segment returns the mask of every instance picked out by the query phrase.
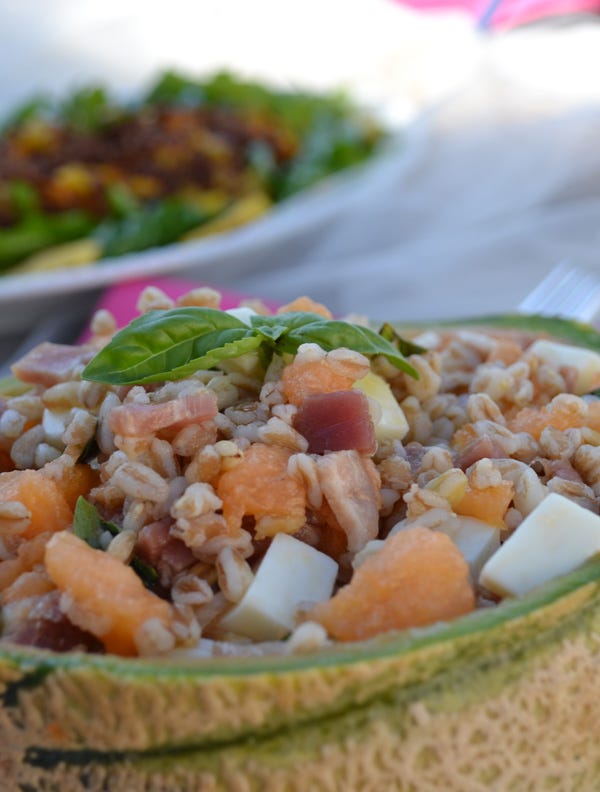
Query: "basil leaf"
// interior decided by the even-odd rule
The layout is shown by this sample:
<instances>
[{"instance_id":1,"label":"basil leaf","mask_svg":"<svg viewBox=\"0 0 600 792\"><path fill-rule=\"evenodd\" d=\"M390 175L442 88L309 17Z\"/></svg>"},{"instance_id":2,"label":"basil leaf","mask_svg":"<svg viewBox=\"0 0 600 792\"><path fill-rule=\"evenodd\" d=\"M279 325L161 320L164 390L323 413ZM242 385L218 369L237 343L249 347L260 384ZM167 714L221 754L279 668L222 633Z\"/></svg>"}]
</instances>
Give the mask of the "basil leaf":
<instances>
[{"instance_id":1,"label":"basil leaf","mask_svg":"<svg viewBox=\"0 0 600 792\"><path fill-rule=\"evenodd\" d=\"M369 328L338 320L328 320L316 314L301 313L279 314L279 316L289 327L288 332L278 340L278 352L295 353L302 343L316 343L327 352L343 346L366 355L384 355L390 363L417 379L419 374L405 359L401 352L389 341Z\"/></svg>"},{"instance_id":2,"label":"basil leaf","mask_svg":"<svg viewBox=\"0 0 600 792\"><path fill-rule=\"evenodd\" d=\"M292 312L271 316L251 316L250 326L228 313L210 308L191 307L149 312L116 334L108 345L93 358L83 371L82 378L117 385L139 384L180 379L202 369L214 368L220 362L256 350L266 365L274 353L295 353L302 343L316 343L327 351L343 347L368 355L384 355L393 365L418 379L418 374L395 345L369 328L337 320L330 320L309 312Z\"/></svg>"},{"instance_id":3,"label":"basil leaf","mask_svg":"<svg viewBox=\"0 0 600 792\"><path fill-rule=\"evenodd\" d=\"M212 368L221 360L235 357L258 348L262 342L247 325L228 313L215 309L196 307L151 311L136 319L115 335L109 343L92 359L83 372L84 379L119 385L123 385L180 379L204 368Z\"/></svg>"},{"instance_id":4,"label":"basil leaf","mask_svg":"<svg viewBox=\"0 0 600 792\"><path fill-rule=\"evenodd\" d=\"M398 333L391 323L386 322L381 327L378 334L394 345L404 356L408 356L412 354L422 354L427 351L424 347L420 346L398 334Z\"/></svg>"},{"instance_id":5,"label":"basil leaf","mask_svg":"<svg viewBox=\"0 0 600 792\"><path fill-rule=\"evenodd\" d=\"M83 540L94 549L101 549L100 539L103 529L100 516L95 507L82 496L79 496L76 503L73 519L73 533L79 538Z\"/></svg>"},{"instance_id":6,"label":"basil leaf","mask_svg":"<svg viewBox=\"0 0 600 792\"><path fill-rule=\"evenodd\" d=\"M134 556L130 561L131 566L143 583L145 587L151 590L155 590L159 583L159 573L155 568L137 556Z\"/></svg>"}]
</instances>

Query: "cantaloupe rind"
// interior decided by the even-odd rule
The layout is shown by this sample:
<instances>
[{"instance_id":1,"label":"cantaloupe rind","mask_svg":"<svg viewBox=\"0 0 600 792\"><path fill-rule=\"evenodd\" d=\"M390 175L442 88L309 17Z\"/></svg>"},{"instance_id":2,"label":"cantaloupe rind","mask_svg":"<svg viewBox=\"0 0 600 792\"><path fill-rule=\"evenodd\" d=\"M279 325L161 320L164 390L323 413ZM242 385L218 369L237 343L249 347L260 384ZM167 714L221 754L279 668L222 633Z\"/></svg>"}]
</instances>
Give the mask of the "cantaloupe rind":
<instances>
[{"instance_id":1,"label":"cantaloupe rind","mask_svg":"<svg viewBox=\"0 0 600 792\"><path fill-rule=\"evenodd\" d=\"M229 790L341 790L386 789L415 790L594 789L592 778L600 784L600 747L596 746L600 714L600 677L595 670L600 660L600 560L595 561L523 598L434 627L335 649L316 655L192 663L124 660L107 656L57 655L41 651L3 648L0 663L3 704L0 714L0 761L16 789Z\"/></svg>"}]
</instances>

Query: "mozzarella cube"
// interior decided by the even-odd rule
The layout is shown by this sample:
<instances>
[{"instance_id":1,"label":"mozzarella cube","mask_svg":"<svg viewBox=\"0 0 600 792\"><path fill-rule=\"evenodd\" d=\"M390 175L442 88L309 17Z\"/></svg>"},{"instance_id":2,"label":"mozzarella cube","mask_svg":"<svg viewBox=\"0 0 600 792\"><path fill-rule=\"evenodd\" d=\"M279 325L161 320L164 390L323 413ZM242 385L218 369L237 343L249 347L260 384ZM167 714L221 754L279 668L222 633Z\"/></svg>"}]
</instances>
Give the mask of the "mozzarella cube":
<instances>
[{"instance_id":1,"label":"mozzarella cube","mask_svg":"<svg viewBox=\"0 0 600 792\"><path fill-rule=\"evenodd\" d=\"M472 579L476 581L483 566L494 553L498 551L500 544L500 530L495 527L474 518L462 517L439 524L435 529L449 536L461 552L469 565Z\"/></svg>"},{"instance_id":2,"label":"mozzarella cube","mask_svg":"<svg viewBox=\"0 0 600 792\"><path fill-rule=\"evenodd\" d=\"M567 366L576 370L577 374L575 389L576 395L582 395L600 386L600 355L592 350L584 349L577 347L541 339L536 341L529 347L528 354L536 357L551 366L558 369Z\"/></svg>"},{"instance_id":3,"label":"mozzarella cube","mask_svg":"<svg viewBox=\"0 0 600 792\"><path fill-rule=\"evenodd\" d=\"M330 599L338 572L338 564L328 556L303 542L280 532L274 538L250 586L238 604L221 619L220 626L225 630L258 641L277 640L283 638L294 629L297 609L304 603L314 603Z\"/></svg>"},{"instance_id":4,"label":"mozzarella cube","mask_svg":"<svg viewBox=\"0 0 600 792\"><path fill-rule=\"evenodd\" d=\"M258 314L253 309L247 306L240 306L236 308L227 309L226 313L236 318L240 321L249 326L251 326L251 317Z\"/></svg>"},{"instance_id":5,"label":"mozzarella cube","mask_svg":"<svg viewBox=\"0 0 600 792\"><path fill-rule=\"evenodd\" d=\"M409 431L409 425L402 409L398 403L388 383L378 375L371 372L355 382L353 387L363 392L369 399L371 417L374 424L376 438L378 442L395 439L402 440Z\"/></svg>"},{"instance_id":6,"label":"mozzarella cube","mask_svg":"<svg viewBox=\"0 0 600 792\"><path fill-rule=\"evenodd\" d=\"M519 596L552 579L572 571L600 551L600 517L561 495L550 493L525 519L512 535L487 562L481 571L480 582L487 589L501 596Z\"/></svg>"}]
</instances>

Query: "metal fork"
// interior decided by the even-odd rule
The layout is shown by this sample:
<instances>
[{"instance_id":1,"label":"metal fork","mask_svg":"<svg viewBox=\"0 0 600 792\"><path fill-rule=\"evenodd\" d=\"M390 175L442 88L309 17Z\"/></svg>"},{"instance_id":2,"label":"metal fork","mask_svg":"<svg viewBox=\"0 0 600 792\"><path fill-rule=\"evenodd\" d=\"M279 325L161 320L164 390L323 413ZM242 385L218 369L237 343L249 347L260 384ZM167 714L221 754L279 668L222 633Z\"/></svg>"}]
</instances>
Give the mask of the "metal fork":
<instances>
[{"instance_id":1,"label":"metal fork","mask_svg":"<svg viewBox=\"0 0 600 792\"><path fill-rule=\"evenodd\" d=\"M600 273L590 271L566 262L561 262L545 277L533 291L528 294L518 307L519 311L523 313L535 313L565 317L591 323L597 318L600 312Z\"/></svg>"}]
</instances>

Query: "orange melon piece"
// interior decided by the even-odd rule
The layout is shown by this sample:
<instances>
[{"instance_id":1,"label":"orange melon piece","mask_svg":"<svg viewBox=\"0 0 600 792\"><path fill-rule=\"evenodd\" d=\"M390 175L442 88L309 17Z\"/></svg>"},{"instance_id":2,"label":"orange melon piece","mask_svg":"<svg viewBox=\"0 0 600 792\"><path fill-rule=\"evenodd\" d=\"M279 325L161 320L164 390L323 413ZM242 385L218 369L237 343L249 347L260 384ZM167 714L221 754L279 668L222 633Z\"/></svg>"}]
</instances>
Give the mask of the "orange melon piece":
<instances>
[{"instance_id":1,"label":"orange melon piece","mask_svg":"<svg viewBox=\"0 0 600 792\"><path fill-rule=\"evenodd\" d=\"M92 488L98 485L100 479L98 471L93 469L87 464L76 464L70 467L65 465L60 468L60 474L55 475L53 468L42 468L39 472L44 476L53 480L57 485L61 493L73 511L79 496L87 496Z\"/></svg>"},{"instance_id":2,"label":"orange melon piece","mask_svg":"<svg viewBox=\"0 0 600 792\"><path fill-rule=\"evenodd\" d=\"M311 298L307 296L301 296L289 303L280 307L277 311L278 314L286 312L307 312L314 313L330 320L334 317L327 307L322 304L315 301Z\"/></svg>"},{"instance_id":3,"label":"orange melon piece","mask_svg":"<svg viewBox=\"0 0 600 792\"><path fill-rule=\"evenodd\" d=\"M595 431L600 432L600 400L588 402L588 417L585 424Z\"/></svg>"},{"instance_id":4,"label":"orange melon piece","mask_svg":"<svg viewBox=\"0 0 600 792\"><path fill-rule=\"evenodd\" d=\"M306 397L310 395L328 393L350 389L356 381L366 375L369 370L368 366L357 365L355 362L338 360L332 361L327 356L319 360L305 360L296 358L291 364L285 367L282 373L283 392L287 400L298 407Z\"/></svg>"},{"instance_id":5,"label":"orange melon piece","mask_svg":"<svg viewBox=\"0 0 600 792\"><path fill-rule=\"evenodd\" d=\"M502 338L497 340L496 344L486 358L486 362L501 362L508 366L520 359L523 353L523 349L519 343L509 338Z\"/></svg>"},{"instance_id":6,"label":"orange melon piece","mask_svg":"<svg viewBox=\"0 0 600 792\"><path fill-rule=\"evenodd\" d=\"M464 516L473 517L493 526L501 528L505 526L504 519L507 510L514 495L514 486L512 482L502 480L499 484L479 489L468 486L464 496L454 508L455 513Z\"/></svg>"},{"instance_id":7,"label":"orange melon piece","mask_svg":"<svg viewBox=\"0 0 600 792\"><path fill-rule=\"evenodd\" d=\"M149 619L157 619L168 627L172 622L172 612L169 604L145 588L142 582L132 569L110 554L92 548L85 542L69 532L64 531L54 534L46 546L45 563L49 575L60 591L68 595L74 604L67 614L72 622L100 639L108 652L126 656L138 655L135 640L136 631Z\"/></svg>"},{"instance_id":8,"label":"orange melon piece","mask_svg":"<svg viewBox=\"0 0 600 792\"><path fill-rule=\"evenodd\" d=\"M25 538L31 538L44 531L57 531L65 528L72 522L73 512L61 491L57 482L45 476L39 470L20 470L0 473L0 501L20 501L31 513L31 523L21 535Z\"/></svg>"},{"instance_id":9,"label":"orange melon piece","mask_svg":"<svg viewBox=\"0 0 600 792\"><path fill-rule=\"evenodd\" d=\"M518 412L508 422L509 429L514 432L527 432L538 441L544 428L550 426L561 431L571 428L579 428L585 424L580 411L575 404L559 401L540 408L530 407L524 408Z\"/></svg>"},{"instance_id":10,"label":"orange melon piece","mask_svg":"<svg viewBox=\"0 0 600 792\"><path fill-rule=\"evenodd\" d=\"M37 535L28 541L21 544L18 549L16 558L9 559L0 563L0 592L8 587L23 573L33 570L35 566L43 564L44 560L45 545L52 535L52 532L44 532Z\"/></svg>"},{"instance_id":11,"label":"orange melon piece","mask_svg":"<svg viewBox=\"0 0 600 792\"><path fill-rule=\"evenodd\" d=\"M289 474L287 467L292 451L281 446L254 443L247 449L239 463L221 475L216 486L217 495L223 502L223 515L230 529L235 532L240 530L244 516L253 516L256 521L256 535L258 539L274 535L278 532L295 533L305 523L305 486L300 477Z\"/></svg>"},{"instance_id":12,"label":"orange melon piece","mask_svg":"<svg viewBox=\"0 0 600 792\"><path fill-rule=\"evenodd\" d=\"M318 604L307 614L308 618L322 624L332 638L342 641L355 641L367 639L386 631L427 625L439 621L452 619L473 610L475 606L475 595L470 581L468 564L456 546L447 535L417 525L389 537L381 550L368 558L358 567L350 583L340 589L332 599Z\"/></svg>"}]
</instances>

